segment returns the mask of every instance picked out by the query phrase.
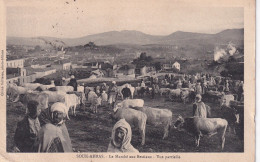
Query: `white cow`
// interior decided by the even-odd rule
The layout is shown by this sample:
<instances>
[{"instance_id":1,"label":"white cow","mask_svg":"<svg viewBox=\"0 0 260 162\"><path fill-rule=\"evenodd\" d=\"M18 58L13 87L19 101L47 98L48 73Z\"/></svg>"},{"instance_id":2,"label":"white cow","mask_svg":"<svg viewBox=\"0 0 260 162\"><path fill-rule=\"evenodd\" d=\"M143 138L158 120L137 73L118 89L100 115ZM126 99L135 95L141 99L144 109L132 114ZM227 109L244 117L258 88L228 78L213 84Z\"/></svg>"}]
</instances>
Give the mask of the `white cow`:
<instances>
[{"instance_id":1,"label":"white cow","mask_svg":"<svg viewBox=\"0 0 260 162\"><path fill-rule=\"evenodd\" d=\"M227 94L229 95L223 95L220 100L220 105L223 106L230 107L230 101L234 101L235 98L234 97L232 94Z\"/></svg>"},{"instance_id":2,"label":"white cow","mask_svg":"<svg viewBox=\"0 0 260 162\"><path fill-rule=\"evenodd\" d=\"M177 101L175 100L180 100L181 93L181 89L171 89L169 93L169 98L172 100Z\"/></svg>"},{"instance_id":3,"label":"white cow","mask_svg":"<svg viewBox=\"0 0 260 162\"><path fill-rule=\"evenodd\" d=\"M224 149L225 139L225 135L228 124L227 120L220 118L207 118L191 117L183 119L180 115L174 125L174 128L179 128L179 130L184 129L195 137L195 143L198 148L200 140L200 139L202 135L207 135L210 137L216 134L218 134L220 138L222 151Z\"/></svg>"},{"instance_id":4,"label":"white cow","mask_svg":"<svg viewBox=\"0 0 260 162\"><path fill-rule=\"evenodd\" d=\"M101 97L94 96L91 102L91 106L90 107L93 112L93 113L97 113L98 112L97 109L98 111L98 106L102 105L101 104L101 99L102 101Z\"/></svg>"},{"instance_id":5,"label":"white cow","mask_svg":"<svg viewBox=\"0 0 260 162\"><path fill-rule=\"evenodd\" d=\"M88 94L88 99L87 99L91 104L93 101L94 97L98 97L96 93L95 92L91 90Z\"/></svg>"},{"instance_id":6,"label":"white cow","mask_svg":"<svg viewBox=\"0 0 260 162\"><path fill-rule=\"evenodd\" d=\"M34 90L43 84L37 83L25 83L20 86L24 87L28 88L26 89Z\"/></svg>"},{"instance_id":7,"label":"white cow","mask_svg":"<svg viewBox=\"0 0 260 162\"><path fill-rule=\"evenodd\" d=\"M137 107L143 107L144 105L144 100L142 99L126 99L121 102L115 105L118 107L128 108Z\"/></svg>"},{"instance_id":8,"label":"white cow","mask_svg":"<svg viewBox=\"0 0 260 162\"><path fill-rule=\"evenodd\" d=\"M8 86L7 87L7 95L9 99L13 102L17 102L19 100L19 96L22 94L25 94L29 91L28 88L14 85L10 85Z\"/></svg>"},{"instance_id":9,"label":"white cow","mask_svg":"<svg viewBox=\"0 0 260 162\"><path fill-rule=\"evenodd\" d=\"M29 92L29 90L26 94L20 95L19 100L25 107L26 109L26 114L28 110L27 108L28 102L32 100L37 101L39 105L38 106L39 109L43 110L47 108L48 108L49 98L47 94L44 94L40 92L35 91Z\"/></svg>"},{"instance_id":10,"label":"white cow","mask_svg":"<svg viewBox=\"0 0 260 162\"><path fill-rule=\"evenodd\" d=\"M47 94L49 98L49 103L51 103L60 102L65 103L65 98L67 94L65 92L57 91L44 91L41 93L46 94Z\"/></svg>"},{"instance_id":11,"label":"white cow","mask_svg":"<svg viewBox=\"0 0 260 162\"><path fill-rule=\"evenodd\" d=\"M71 86L56 86L55 89L56 87L56 91L70 92L71 92L75 89Z\"/></svg>"},{"instance_id":12,"label":"white cow","mask_svg":"<svg viewBox=\"0 0 260 162\"><path fill-rule=\"evenodd\" d=\"M85 87L85 91L92 91L90 90L94 91L95 89L95 87Z\"/></svg>"},{"instance_id":13,"label":"white cow","mask_svg":"<svg viewBox=\"0 0 260 162\"><path fill-rule=\"evenodd\" d=\"M124 118L130 125L138 128L140 133L142 137L142 140L141 145L144 145L145 143L145 131L146 127L147 115L144 113L143 112L128 108L117 108L117 107L113 109L114 113L111 115L112 119L117 121Z\"/></svg>"},{"instance_id":14,"label":"white cow","mask_svg":"<svg viewBox=\"0 0 260 162\"><path fill-rule=\"evenodd\" d=\"M83 92L84 94L84 86L78 86L77 88L77 92Z\"/></svg>"},{"instance_id":15,"label":"white cow","mask_svg":"<svg viewBox=\"0 0 260 162\"><path fill-rule=\"evenodd\" d=\"M161 125L162 125L164 129L164 133L163 138L164 139L168 137L170 126L171 128L172 120L172 112L170 110L166 109L153 108L145 106L146 107L137 107L133 108L133 109L141 111L147 115L147 124L150 124L154 126Z\"/></svg>"},{"instance_id":16,"label":"white cow","mask_svg":"<svg viewBox=\"0 0 260 162\"><path fill-rule=\"evenodd\" d=\"M73 110L72 111L72 113L75 117L76 115L76 108L78 104L79 106L80 102L80 97L76 96L78 95L72 94L67 94L65 98L65 104L67 108L66 114L68 119L70 119L68 113L69 113L69 109Z\"/></svg>"},{"instance_id":17,"label":"white cow","mask_svg":"<svg viewBox=\"0 0 260 162\"><path fill-rule=\"evenodd\" d=\"M163 94L167 94L165 95L169 94L170 90L170 88L161 88L160 87L159 92L162 97Z\"/></svg>"},{"instance_id":18,"label":"white cow","mask_svg":"<svg viewBox=\"0 0 260 162\"><path fill-rule=\"evenodd\" d=\"M42 89L41 90L45 91L51 88L55 87L54 81L52 80L50 85L42 85L38 86Z\"/></svg>"}]
</instances>

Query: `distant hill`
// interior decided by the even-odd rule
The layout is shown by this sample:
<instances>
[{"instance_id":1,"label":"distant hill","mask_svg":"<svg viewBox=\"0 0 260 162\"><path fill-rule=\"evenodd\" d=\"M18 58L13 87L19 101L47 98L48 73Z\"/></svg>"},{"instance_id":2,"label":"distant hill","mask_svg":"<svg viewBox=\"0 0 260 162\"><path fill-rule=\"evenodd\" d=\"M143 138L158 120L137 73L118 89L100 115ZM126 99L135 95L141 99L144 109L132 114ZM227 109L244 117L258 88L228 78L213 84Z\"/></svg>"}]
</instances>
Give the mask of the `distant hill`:
<instances>
[{"instance_id":1,"label":"distant hill","mask_svg":"<svg viewBox=\"0 0 260 162\"><path fill-rule=\"evenodd\" d=\"M44 48L49 48L63 46L67 46L67 44L63 42L63 40L58 38L50 37L35 37L31 38L15 37L7 37L7 45L13 45L30 46L40 46Z\"/></svg>"},{"instance_id":2,"label":"distant hill","mask_svg":"<svg viewBox=\"0 0 260 162\"><path fill-rule=\"evenodd\" d=\"M69 45L83 45L91 41L98 45L104 45L119 44L123 43L124 44L136 44L141 45L153 43L154 41L159 39L163 37L164 36L156 36L150 35L137 31L131 31L125 30L123 31L114 31L97 34L87 36L79 38L73 39L65 39L64 41Z\"/></svg>"},{"instance_id":3,"label":"distant hill","mask_svg":"<svg viewBox=\"0 0 260 162\"><path fill-rule=\"evenodd\" d=\"M138 31L131 31L127 30L121 31L114 31L97 34L85 36L80 38L65 38L41 37L26 38L16 37L7 37L7 45L21 45L34 46L39 45L44 47L57 46L63 45L64 46L71 46L84 45L91 41L98 45L103 45L126 44L142 45L153 44L166 44L170 45L197 44L225 44L231 41L236 44L243 45L244 39L244 29L228 29L221 32L214 34L195 33L178 31L166 36L159 36L146 34Z\"/></svg>"}]
</instances>

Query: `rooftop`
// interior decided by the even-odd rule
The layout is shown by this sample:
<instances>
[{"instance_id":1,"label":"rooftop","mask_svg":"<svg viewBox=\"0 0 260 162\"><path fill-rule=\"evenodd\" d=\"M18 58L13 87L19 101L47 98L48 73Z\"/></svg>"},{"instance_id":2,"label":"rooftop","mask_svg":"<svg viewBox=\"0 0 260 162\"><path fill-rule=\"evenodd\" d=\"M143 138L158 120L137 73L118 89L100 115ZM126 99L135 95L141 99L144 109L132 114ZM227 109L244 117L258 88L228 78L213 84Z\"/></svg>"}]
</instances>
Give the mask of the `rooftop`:
<instances>
[{"instance_id":1,"label":"rooftop","mask_svg":"<svg viewBox=\"0 0 260 162\"><path fill-rule=\"evenodd\" d=\"M44 68L46 69L36 68L36 69L29 67L24 67L27 71L34 72L43 72L48 71L56 69L51 67Z\"/></svg>"},{"instance_id":2,"label":"rooftop","mask_svg":"<svg viewBox=\"0 0 260 162\"><path fill-rule=\"evenodd\" d=\"M7 57L6 59L7 61L20 60L24 60L24 58L12 57Z\"/></svg>"},{"instance_id":3,"label":"rooftop","mask_svg":"<svg viewBox=\"0 0 260 162\"><path fill-rule=\"evenodd\" d=\"M68 63L72 63L71 62L70 60L58 60L53 63L57 65L58 64L59 65Z\"/></svg>"},{"instance_id":4,"label":"rooftop","mask_svg":"<svg viewBox=\"0 0 260 162\"><path fill-rule=\"evenodd\" d=\"M123 65L118 69L121 70L125 70L134 69L136 67L132 64L125 64L127 65Z\"/></svg>"}]
</instances>

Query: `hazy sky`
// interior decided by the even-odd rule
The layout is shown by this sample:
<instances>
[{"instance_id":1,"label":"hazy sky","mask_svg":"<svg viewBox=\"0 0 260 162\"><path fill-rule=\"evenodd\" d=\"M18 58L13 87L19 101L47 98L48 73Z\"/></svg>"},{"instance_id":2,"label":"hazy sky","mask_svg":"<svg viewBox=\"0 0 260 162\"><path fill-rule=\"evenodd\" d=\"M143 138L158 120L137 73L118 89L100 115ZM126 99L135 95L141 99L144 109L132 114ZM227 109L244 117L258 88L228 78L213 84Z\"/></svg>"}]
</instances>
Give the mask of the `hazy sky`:
<instances>
[{"instance_id":1,"label":"hazy sky","mask_svg":"<svg viewBox=\"0 0 260 162\"><path fill-rule=\"evenodd\" d=\"M55 1L45 0L41 1L35 0L33 2L28 0L22 0L23 3L17 3L17 0L6 1L6 12L7 36L31 37L36 36L47 36L69 38L86 36L87 35L110 31L133 30L137 30L148 34L159 35L167 35L177 31L183 31L209 33L216 33L225 29L240 28L244 28L244 23L243 8L207 7L194 7L186 8L177 6L172 3L161 3L158 1L150 1L155 3L146 3L146 1L139 2L137 1L112 1L94 0L61 0ZM56 1L56 5L52 3Z\"/></svg>"}]
</instances>

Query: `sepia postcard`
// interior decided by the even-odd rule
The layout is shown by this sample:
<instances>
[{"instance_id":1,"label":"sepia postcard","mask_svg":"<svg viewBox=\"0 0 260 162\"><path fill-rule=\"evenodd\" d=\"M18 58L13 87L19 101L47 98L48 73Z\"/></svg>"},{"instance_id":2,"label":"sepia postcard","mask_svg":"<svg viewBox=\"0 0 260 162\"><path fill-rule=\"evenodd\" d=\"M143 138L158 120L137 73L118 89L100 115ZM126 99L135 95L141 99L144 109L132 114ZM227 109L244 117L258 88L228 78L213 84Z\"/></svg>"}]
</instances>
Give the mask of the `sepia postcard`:
<instances>
[{"instance_id":1,"label":"sepia postcard","mask_svg":"<svg viewBox=\"0 0 260 162\"><path fill-rule=\"evenodd\" d=\"M123 1L117 0L56 0L0 0L0 7L0 59L0 106L1 112L0 161L94 161L215 161L255 162L255 0L222 0L218 1L202 0L195 1L187 0L127 0Z\"/></svg>"}]
</instances>

